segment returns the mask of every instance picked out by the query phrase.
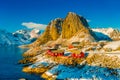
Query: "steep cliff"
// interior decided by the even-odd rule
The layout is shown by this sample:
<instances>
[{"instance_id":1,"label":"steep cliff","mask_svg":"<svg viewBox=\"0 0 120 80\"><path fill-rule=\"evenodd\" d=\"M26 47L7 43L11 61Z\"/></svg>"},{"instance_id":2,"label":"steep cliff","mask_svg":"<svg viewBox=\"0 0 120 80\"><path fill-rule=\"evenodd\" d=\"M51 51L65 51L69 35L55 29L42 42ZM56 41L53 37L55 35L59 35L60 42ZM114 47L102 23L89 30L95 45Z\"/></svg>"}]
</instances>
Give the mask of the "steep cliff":
<instances>
[{"instance_id":1,"label":"steep cliff","mask_svg":"<svg viewBox=\"0 0 120 80\"><path fill-rule=\"evenodd\" d=\"M51 21L48 25L45 31L41 36L42 37L37 38L39 39L35 41L35 44L33 43L35 45L37 44L38 45L47 43L49 41L54 41L59 43L59 41L63 41L65 38L66 44L68 40L68 44L69 43L77 41L81 42L82 41L96 41L97 39L96 35L93 32L89 27L89 26L85 18L74 13L71 12L70 11L64 20L59 18L56 19Z\"/></svg>"},{"instance_id":2,"label":"steep cliff","mask_svg":"<svg viewBox=\"0 0 120 80\"><path fill-rule=\"evenodd\" d=\"M32 46L39 46L39 45L47 43L49 41L53 40L53 41L57 39L61 34L62 26L61 28L63 20L63 19L58 18L56 19L51 21L46 28L43 34L33 43L32 42Z\"/></svg>"},{"instance_id":3,"label":"steep cliff","mask_svg":"<svg viewBox=\"0 0 120 80\"><path fill-rule=\"evenodd\" d=\"M50 33L52 40L56 40L61 34L62 29L62 25L63 19L58 18L52 21L51 22L49 26L50 26Z\"/></svg>"},{"instance_id":4,"label":"steep cliff","mask_svg":"<svg viewBox=\"0 0 120 80\"><path fill-rule=\"evenodd\" d=\"M83 40L88 41L93 41L97 40L97 37L96 36L91 29L90 29L86 19L83 17L71 12L69 12L67 16L63 22L62 29L62 38L67 39L71 39L69 41L73 42L76 41L85 41Z\"/></svg>"},{"instance_id":5,"label":"steep cliff","mask_svg":"<svg viewBox=\"0 0 120 80\"><path fill-rule=\"evenodd\" d=\"M80 30L86 28L87 30L89 26L86 20L85 21L85 17L84 19L83 17L71 12L70 11L65 19L64 19L62 27L62 37L67 39L71 38L74 34Z\"/></svg>"}]
</instances>

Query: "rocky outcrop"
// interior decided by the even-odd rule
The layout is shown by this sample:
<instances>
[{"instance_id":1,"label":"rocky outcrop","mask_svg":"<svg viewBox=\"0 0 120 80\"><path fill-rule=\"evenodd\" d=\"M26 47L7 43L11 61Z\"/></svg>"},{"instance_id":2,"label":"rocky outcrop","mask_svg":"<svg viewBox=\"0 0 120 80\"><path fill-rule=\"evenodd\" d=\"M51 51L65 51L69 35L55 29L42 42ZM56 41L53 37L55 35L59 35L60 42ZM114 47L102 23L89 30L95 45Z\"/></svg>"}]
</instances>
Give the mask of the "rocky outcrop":
<instances>
[{"instance_id":1,"label":"rocky outcrop","mask_svg":"<svg viewBox=\"0 0 120 80\"><path fill-rule=\"evenodd\" d=\"M113 69L116 68L120 68L120 58L114 55L112 56L105 54L96 54L90 53L86 59L87 63L88 64L92 66L98 66L105 67Z\"/></svg>"},{"instance_id":2,"label":"rocky outcrop","mask_svg":"<svg viewBox=\"0 0 120 80\"><path fill-rule=\"evenodd\" d=\"M45 31L41 37L40 40L42 40L43 43L47 43L46 42L51 40L55 40L60 36L61 32L62 28L61 30L62 19L58 18L59 19L56 19L50 22Z\"/></svg>"},{"instance_id":3,"label":"rocky outcrop","mask_svg":"<svg viewBox=\"0 0 120 80\"><path fill-rule=\"evenodd\" d=\"M88 24L85 18L74 13L70 12L69 12L67 16L63 22L62 29L62 38L69 39L71 39L68 41L72 42L79 41L79 42L84 41L93 41L97 40L97 37L96 36L91 29L90 29Z\"/></svg>"},{"instance_id":4,"label":"rocky outcrop","mask_svg":"<svg viewBox=\"0 0 120 80\"><path fill-rule=\"evenodd\" d=\"M120 40L120 31L116 29L114 29L109 35L112 39L113 40Z\"/></svg>"},{"instance_id":5,"label":"rocky outcrop","mask_svg":"<svg viewBox=\"0 0 120 80\"><path fill-rule=\"evenodd\" d=\"M69 12L63 23L62 28L62 37L65 38L69 39L70 38L73 36L74 36L74 34L80 30L85 29L86 28L87 30L89 26L85 18L83 18L83 17L71 12Z\"/></svg>"},{"instance_id":6,"label":"rocky outcrop","mask_svg":"<svg viewBox=\"0 0 120 80\"><path fill-rule=\"evenodd\" d=\"M50 26L50 33L52 40L56 40L61 34L62 29L62 25L63 19L58 18L52 21L51 22L49 26Z\"/></svg>"},{"instance_id":7,"label":"rocky outcrop","mask_svg":"<svg viewBox=\"0 0 120 80\"><path fill-rule=\"evenodd\" d=\"M44 44L49 41L53 40L53 41L57 39L61 34L62 26L61 28L63 20L63 19L58 18L54 20L49 23L44 32L33 44L32 42L32 46L38 46L42 44Z\"/></svg>"},{"instance_id":8,"label":"rocky outcrop","mask_svg":"<svg viewBox=\"0 0 120 80\"><path fill-rule=\"evenodd\" d=\"M50 33L50 26L47 26L45 32L33 43L31 43L35 46L38 46L42 44L45 44L47 41L52 40Z\"/></svg>"},{"instance_id":9,"label":"rocky outcrop","mask_svg":"<svg viewBox=\"0 0 120 80\"><path fill-rule=\"evenodd\" d=\"M95 35L89 27L89 26L85 18L74 13L70 12L69 12L67 16L64 20L59 18L56 19L50 22L47 27L45 31L41 36L36 42L38 45L46 43L49 41L57 41L55 40L60 41L58 40L59 38L62 39L61 41L64 39L66 39L66 42L70 43L75 41L79 41L80 42L85 40L86 41L96 41L97 39L96 35Z\"/></svg>"}]
</instances>

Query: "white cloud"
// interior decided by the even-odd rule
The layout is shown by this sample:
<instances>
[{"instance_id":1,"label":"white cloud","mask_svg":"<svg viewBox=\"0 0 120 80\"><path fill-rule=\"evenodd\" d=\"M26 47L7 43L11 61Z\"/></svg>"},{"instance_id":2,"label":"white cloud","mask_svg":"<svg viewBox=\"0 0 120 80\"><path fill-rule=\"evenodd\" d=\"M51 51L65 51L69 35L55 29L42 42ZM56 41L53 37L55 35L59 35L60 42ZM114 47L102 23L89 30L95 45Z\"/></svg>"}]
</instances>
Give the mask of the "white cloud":
<instances>
[{"instance_id":1,"label":"white cloud","mask_svg":"<svg viewBox=\"0 0 120 80\"><path fill-rule=\"evenodd\" d=\"M44 24L40 24L32 22L24 22L20 25L26 26L25 27L29 28L33 29L32 28L44 30L45 29L47 25Z\"/></svg>"}]
</instances>

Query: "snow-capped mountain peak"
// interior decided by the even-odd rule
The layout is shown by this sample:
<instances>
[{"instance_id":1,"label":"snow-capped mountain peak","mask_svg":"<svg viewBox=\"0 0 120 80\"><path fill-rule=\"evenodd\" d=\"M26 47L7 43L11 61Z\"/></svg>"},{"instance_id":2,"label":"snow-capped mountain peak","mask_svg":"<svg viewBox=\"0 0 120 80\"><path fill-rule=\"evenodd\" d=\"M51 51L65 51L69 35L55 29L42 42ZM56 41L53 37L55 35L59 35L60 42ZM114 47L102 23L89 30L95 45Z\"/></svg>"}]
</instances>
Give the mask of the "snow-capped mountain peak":
<instances>
[{"instance_id":1,"label":"snow-capped mountain peak","mask_svg":"<svg viewBox=\"0 0 120 80\"><path fill-rule=\"evenodd\" d=\"M32 42L42 33L40 30L31 30L33 31L30 30L19 30L13 33L8 32L4 30L0 30L0 45L2 46L3 45L7 46L8 45L18 45L27 44ZM35 32L33 36L33 34L30 34L34 31ZM36 35L37 35L37 36L36 37ZM34 40L33 39L34 37Z\"/></svg>"},{"instance_id":2,"label":"snow-capped mountain peak","mask_svg":"<svg viewBox=\"0 0 120 80\"><path fill-rule=\"evenodd\" d=\"M106 38L104 39L109 38L113 40L120 40L120 31L118 29L108 28L93 28L95 29L91 29L97 34L95 35L99 38L103 38L101 39Z\"/></svg>"}]
</instances>

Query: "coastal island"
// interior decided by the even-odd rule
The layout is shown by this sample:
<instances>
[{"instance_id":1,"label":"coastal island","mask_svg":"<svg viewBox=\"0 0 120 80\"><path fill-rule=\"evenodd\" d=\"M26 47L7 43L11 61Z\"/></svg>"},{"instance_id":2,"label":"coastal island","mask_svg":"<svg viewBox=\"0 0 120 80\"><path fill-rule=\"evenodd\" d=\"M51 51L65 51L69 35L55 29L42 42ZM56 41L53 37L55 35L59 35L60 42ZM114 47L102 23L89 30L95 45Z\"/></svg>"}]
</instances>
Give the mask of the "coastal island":
<instances>
[{"instance_id":1,"label":"coastal island","mask_svg":"<svg viewBox=\"0 0 120 80\"><path fill-rule=\"evenodd\" d=\"M120 51L120 41L119 37L111 37L114 35L119 36L120 34L112 34L112 36L107 36L102 33L101 32L102 36L101 38L100 33L95 33L96 29L92 30L89 26L86 19L82 16L80 16L72 12L69 12L66 17L65 19L58 18L50 22L48 26L46 28L44 32L36 41L31 44L22 46L30 49L27 52L23 53L23 59L18 62L24 64L27 66L23 67L23 72L30 73L38 74L43 78L49 80L63 79L70 80L78 79L91 80L115 80L119 80L120 76L120 59L119 55ZM112 29L108 30L111 31L111 30Z\"/></svg>"}]
</instances>

